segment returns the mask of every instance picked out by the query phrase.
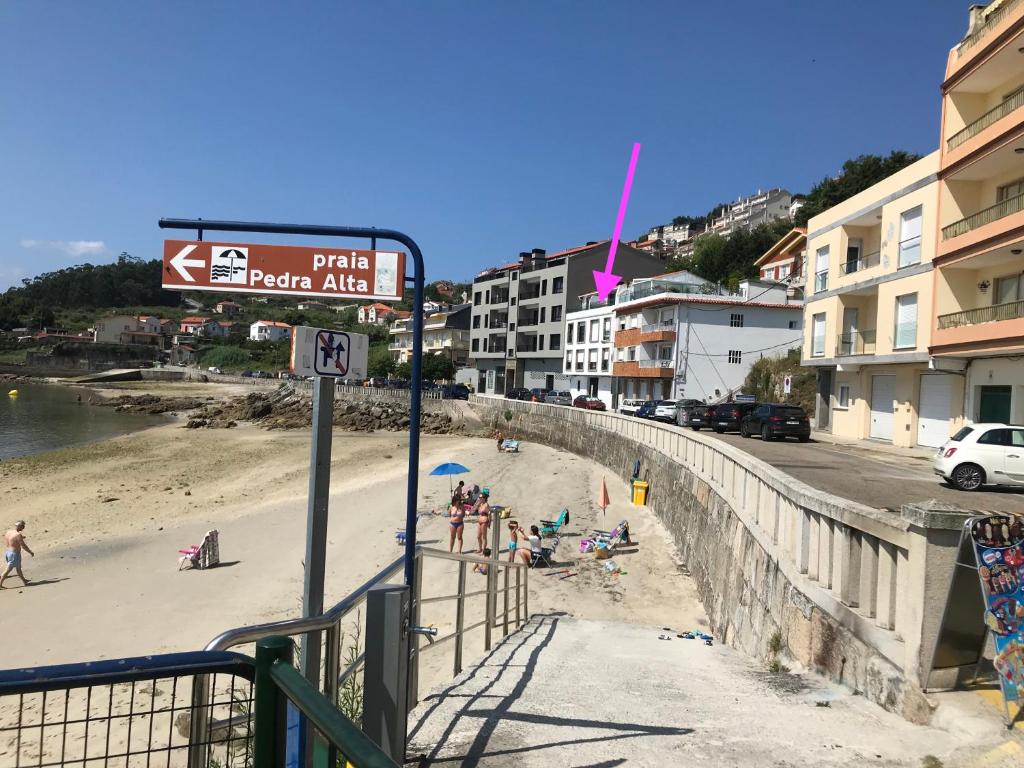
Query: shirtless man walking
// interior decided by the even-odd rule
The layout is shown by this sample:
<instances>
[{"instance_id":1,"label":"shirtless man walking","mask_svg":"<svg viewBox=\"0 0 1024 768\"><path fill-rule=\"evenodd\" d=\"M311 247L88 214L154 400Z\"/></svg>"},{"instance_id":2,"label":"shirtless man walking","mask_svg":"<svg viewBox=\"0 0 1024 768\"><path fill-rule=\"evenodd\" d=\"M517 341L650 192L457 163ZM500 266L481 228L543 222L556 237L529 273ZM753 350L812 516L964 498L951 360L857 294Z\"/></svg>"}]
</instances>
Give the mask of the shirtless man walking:
<instances>
[{"instance_id":1,"label":"shirtless man walking","mask_svg":"<svg viewBox=\"0 0 1024 768\"><path fill-rule=\"evenodd\" d=\"M25 577L21 567L23 549L34 557L34 553L27 544L23 532L26 523L20 520L15 523L14 527L4 534L5 554L5 569L0 578L0 588L3 588L4 581L14 570L26 586L30 583Z\"/></svg>"}]
</instances>

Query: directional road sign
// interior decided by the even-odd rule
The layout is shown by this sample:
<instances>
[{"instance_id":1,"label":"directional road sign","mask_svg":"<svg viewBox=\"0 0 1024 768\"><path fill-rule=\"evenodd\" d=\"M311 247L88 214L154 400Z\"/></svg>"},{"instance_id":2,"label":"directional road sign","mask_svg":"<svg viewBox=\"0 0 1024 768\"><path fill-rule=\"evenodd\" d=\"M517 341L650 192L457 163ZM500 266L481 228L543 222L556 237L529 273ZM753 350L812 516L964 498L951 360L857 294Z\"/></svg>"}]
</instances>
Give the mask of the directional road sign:
<instances>
[{"instance_id":1,"label":"directional road sign","mask_svg":"<svg viewBox=\"0 0 1024 768\"><path fill-rule=\"evenodd\" d=\"M291 357L291 367L292 373L303 376L315 376L341 378L365 379L367 375L368 347L369 341L368 336L336 330L315 328L301 326L293 329Z\"/></svg>"},{"instance_id":2,"label":"directional road sign","mask_svg":"<svg viewBox=\"0 0 1024 768\"><path fill-rule=\"evenodd\" d=\"M164 243L162 285L164 289L364 299L401 301L404 281L404 253L397 251L376 251L334 247L310 247L194 241L168 240Z\"/></svg>"}]
</instances>

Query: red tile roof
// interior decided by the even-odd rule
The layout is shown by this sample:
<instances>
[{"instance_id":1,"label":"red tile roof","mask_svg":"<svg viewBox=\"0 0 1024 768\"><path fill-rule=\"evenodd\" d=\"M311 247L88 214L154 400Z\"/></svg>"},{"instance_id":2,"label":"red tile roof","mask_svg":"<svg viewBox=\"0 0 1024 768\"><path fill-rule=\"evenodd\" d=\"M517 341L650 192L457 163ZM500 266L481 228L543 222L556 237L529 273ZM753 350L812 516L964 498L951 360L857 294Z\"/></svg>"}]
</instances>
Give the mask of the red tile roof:
<instances>
[{"instance_id":1,"label":"red tile roof","mask_svg":"<svg viewBox=\"0 0 1024 768\"><path fill-rule=\"evenodd\" d=\"M181 325L187 325L205 324L213 322L211 318L194 316L190 316L182 319L180 322Z\"/></svg>"},{"instance_id":2,"label":"red tile roof","mask_svg":"<svg viewBox=\"0 0 1024 768\"><path fill-rule=\"evenodd\" d=\"M259 320L253 325L262 325L266 326L273 327L291 328L292 326L286 323L274 321Z\"/></svg>"}]
</instances>

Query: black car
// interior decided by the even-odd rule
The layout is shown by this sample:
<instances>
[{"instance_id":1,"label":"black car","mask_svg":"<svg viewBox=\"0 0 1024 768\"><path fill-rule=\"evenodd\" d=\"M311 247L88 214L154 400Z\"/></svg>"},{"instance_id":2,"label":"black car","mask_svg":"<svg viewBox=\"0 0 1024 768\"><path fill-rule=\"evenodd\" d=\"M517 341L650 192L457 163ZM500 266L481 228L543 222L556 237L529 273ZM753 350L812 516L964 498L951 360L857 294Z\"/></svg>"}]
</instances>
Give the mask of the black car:
<instances>
[{"instance_id":1,"label":"black car","mask_svg":"<svg viewBox=\"0 0 1024 768\"><path fill-rule=\"evenodd\" d=\"M441 388L441 391L443 398L448 399L468 400L470 391L464 384L453 384L451 385L447 385Z\"/></svg>"},{"instance_id":2,"label":"black car","mask_svg":"<svg viewBox=\"0 0 1024 768\"><path fill-rule=\"evenodd\" d=\"M702 428L712 428L713 420L715 416L715 412L718 406L714 405L697 405L689 410L687 419L683 426L689 426L697 432Z\"/></svg>"},{"instance_id":3,"label":"black car","mask_svg":"<svg viewBox=\"0 0 1024 768\"><path fill-rule=\"evenodd\" d=\"M800 442L808 442L810 438L810 427L809 420L803 409L797 406L780 404L759 404L743 418L740 425L740 434L744 437L749 437L753 434L760 434L765 441L786 437L797 437Z\"/></svg>"},{"instance_id":4,"label":"black car","mask_svg":"<svg viewBox=\"0 0 1024 768\"><path fill-rule=\"evenodd\" d=\"M709 420L711 429L719 434L729 431L738 432L743 418L758 406L757 404L748 402L738 403L733 402L715 406L713 418Z\"/></svg>"},{"instance_id":5,"label":"black car","mask_svg":"<svg viewBox=\"0 0 1024 768\"><path fill-rule=\"evenodd\" d=\"M663 401L660 400L648 400L639 407L635 414L635 417L653 419L657 405Z\"/></svg>"},{"instance_id":6,"label":"black car","mask_svg":"<svg viewBox=\"0 0 1024 768\"><path fill-rule=\"evenodd\" d=\"M521 388L514 388L508 391L505 396L506 399L521 400L528 401L532 399L531 389L519 387Z\"/></svg>"}]
</instances>

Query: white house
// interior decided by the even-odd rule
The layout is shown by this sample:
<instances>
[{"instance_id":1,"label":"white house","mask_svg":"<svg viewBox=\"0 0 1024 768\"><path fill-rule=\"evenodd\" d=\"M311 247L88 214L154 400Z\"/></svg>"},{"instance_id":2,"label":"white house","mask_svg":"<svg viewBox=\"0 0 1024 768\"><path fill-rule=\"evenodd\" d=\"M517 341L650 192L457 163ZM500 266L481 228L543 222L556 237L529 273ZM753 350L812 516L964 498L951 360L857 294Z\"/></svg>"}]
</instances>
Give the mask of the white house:
<instances>
[{"instance_id":1,"label":"white house","mask_svg":"<svg viewBox=\"0 0 1024 768\"><path fill-rule=\"evenodd\" d=\"M143 330L143 326L135 316L110 316L101 319L96 322L94 330L93 341L97 343L108 343L117 344L121 343L121 334L126 333L138 332Z\"/></svg>"},{"instance_id":2,"label":"white house","mask_svg":"<svg viewBox=\"0 0 1024 768\"><path fill-rule=\"evenodd\" d=\"M258 341L270 341L275 342L290 339L291 333L291 326L285 323L273 321L265 321L261 320L255 322L250 325L250 339Z\"/></svg>"},{"instance_id":3,"label":"white house","mask_svg":"<svg viewBox=\"0 0 1024 768\"><path fill-rule=\"evenodd\" d=\"M366 324L387 325L390 319L397 317L407 317L409 313L398 312L388 305L380 302L359 306L357 314L357 319L360 324Z\"/></svg>"},{"instance_id":4,"label":"white house","mask_svg":"<svg viewBox=\"0 0 1024 768\"><path fill-rule=\"evenodd\" d=\"M161 333L161 320L159 317L146 315L140 315L137 319L140 324L142 331L149 333Z\"/></svg>"},{"instance_id":5,"label":"white house","mask_svg":"<svg viewBox=\"0 0 1024 768\"><path fill-rule=\"evenodd\" d=\"M197 336L218 336L220 328L218 323L210 318L197 316L190 316L182 319L179 325L180 332Z\"/></svg>"},{"instance_id":6,"label":"white house","mask_svg":"<svg viewBox=\"0 0 1024 768\"><path fill-rule=\"evenodd\" d=\"M615 308L612 302L600 302L594 293L582 297L584 309L566 314L563 373L568 380L570 392L574 398L584 394L600 398L609 409L614 408L612 364L614 360L615 348L613 335Z\"/></svg>"}]
</instances>

